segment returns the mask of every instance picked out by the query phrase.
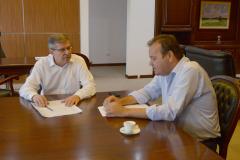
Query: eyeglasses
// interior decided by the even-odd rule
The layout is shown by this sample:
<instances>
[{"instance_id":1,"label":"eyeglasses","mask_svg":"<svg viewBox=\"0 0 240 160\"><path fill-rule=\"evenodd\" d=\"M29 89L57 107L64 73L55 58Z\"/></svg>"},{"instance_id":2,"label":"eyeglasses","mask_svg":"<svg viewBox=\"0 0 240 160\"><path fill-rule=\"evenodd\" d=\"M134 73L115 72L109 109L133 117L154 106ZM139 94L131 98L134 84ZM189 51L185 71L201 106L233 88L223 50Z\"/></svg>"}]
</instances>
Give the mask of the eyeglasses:
<instances>
[{"instance_id":1,"label":"eyeglasses","mask_svg":"<svg viewBox=\"0 0 240 160\"><path fill-rule=\"evenodd\" d=\"M51 48L52 50L56 50L61 52L65 52L67 49L67 51L71 51L72 50L72 46L68 46L70 47L57 49L55 48Z\"/></svg>"}]
</instances>

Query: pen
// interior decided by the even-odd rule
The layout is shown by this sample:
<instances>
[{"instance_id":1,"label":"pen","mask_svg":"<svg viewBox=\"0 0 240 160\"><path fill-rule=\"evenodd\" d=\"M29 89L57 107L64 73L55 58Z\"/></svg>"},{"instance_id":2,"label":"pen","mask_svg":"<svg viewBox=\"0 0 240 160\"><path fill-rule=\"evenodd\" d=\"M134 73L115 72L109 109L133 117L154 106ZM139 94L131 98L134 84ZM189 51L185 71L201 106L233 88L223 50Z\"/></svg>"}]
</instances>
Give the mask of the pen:
<instances>
[{"instance_id":1,"label":"pen","mask_svg":"<svg viewBox=\"0 0 240 160\"><path fill-rule=\"evenodd\" d=\"M47 106L45 107L51 111L53 111L53 109Z\"/></svg>"}]
</instances>

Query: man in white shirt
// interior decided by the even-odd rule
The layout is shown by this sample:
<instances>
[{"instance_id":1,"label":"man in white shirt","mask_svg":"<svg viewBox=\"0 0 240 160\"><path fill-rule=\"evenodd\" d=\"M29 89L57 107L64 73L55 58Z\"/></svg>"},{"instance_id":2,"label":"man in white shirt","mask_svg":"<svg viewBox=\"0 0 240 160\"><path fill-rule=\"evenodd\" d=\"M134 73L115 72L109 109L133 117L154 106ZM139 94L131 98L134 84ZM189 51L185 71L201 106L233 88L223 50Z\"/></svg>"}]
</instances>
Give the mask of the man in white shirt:
<instances>
[{"instance_id":1,"label":"man in white shirt","mask_svg":"<svg viewBox=\"0 0 240 160\"><path fill-rule=\"evenodd\" d=\"M72 54L72 47L69 39L66 35L62 34L56 34L50 36L48 40L49 55L46 57L44 57L37 61L32 70L31 73L24 84L19 90L20 96L25 98L36 103L40 106L47 106L48 101L45 95L62 94L71 94L71 96L67 97L64 101L67 106L75 105L85 98L91 97L96 93L95 84L92 74L89 71L83 58L79 56ZM41 87L41 94L37 93Z\"/></svg>"},{"instance_id":2,"label":"man in white shirt","mask_svg":"<svg viewBox=\"0 0 240 160\"><path fill-rule=\"evenodd\" d=\"M121 98L111 96L105 99L104 104L108 117L126 117L147 118L153 120L160 120L175 121L186 131L194 137L200 140L204 140L220 136L220 129L216 96L210 80L206 72L198 63L191 61L186 57L184 55L175 37L171 35L161 35L154 38L148 43L149 47L149 56L151 61L150 63L155 71L155 76L151 82L141 89L133 92L128 96ZM147 108L142 108L136 109L122 107L122 106L136 103L143 104L162 96L162 105L154 105Z\"/></svg>"}]
</instances>

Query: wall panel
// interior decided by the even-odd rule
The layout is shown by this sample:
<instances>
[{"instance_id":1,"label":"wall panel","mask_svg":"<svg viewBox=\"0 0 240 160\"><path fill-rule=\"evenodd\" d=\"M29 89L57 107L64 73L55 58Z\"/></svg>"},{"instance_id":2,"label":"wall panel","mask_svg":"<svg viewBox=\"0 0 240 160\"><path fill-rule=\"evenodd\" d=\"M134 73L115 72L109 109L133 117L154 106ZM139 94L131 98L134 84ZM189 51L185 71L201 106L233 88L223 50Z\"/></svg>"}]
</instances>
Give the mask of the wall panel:
<instances>
[{"instance_id":1,"label":"wall panel","mask_svg":"<svg viewBox=\"0 0 240 160\"><path fill-rule=\"evenodd\" d=\"M68 34L72 44L73 50L73 52L80 53L80 34Z\"/></svg>"},{"instance_id":2,"label":"wall panel","mask_svg":"<svg viewBox=\"0 0 240 160\"><path fill-rule=\"evenodd\" d=\"M48 34L27 34L26 37L26 55L27 57L44 56L48 55L48 49L47 44Z\"/></svg>"},{"instance_id":3,"label":"wall panel","mask_svg":"<svg viewBox=\"0 0 240 160\"><path fill-rule=\"evenodd\" d=\"M22 0L0 0L0 31L3 32L23 32L23 25L22 8Z\"/></svg>"},{"instance_id":4,"label":"wall panel","mask_svg":"<svg viewBox=\"0 0 240 160\"><path fill-rule=\"evenodd\" d=\"M80 33L79 15L79 0L70 0L72 1L66 0L36 0L38 1L32 0L24 0L24 6L25 20L26 32L30 32L28 33L34 32L38 33L39 32L48 32L46 33L53 32L76 33Z\"/></svg>"},{"instance_id":5,"label":"wall panel","mask_svg":"<svg viewBox=\"0 0 240 160\"><path fill-rule=\"evenodd\" d=\"M166 31L190 31L192 30L191 25L191 16L193 3L192 0L184 0L184 3L180 3L182 2L178 0L162 0L162 4L161 8L163 17L162 19L162 23L161 30ZM181 17L182 18L177 18L177 17Z\"/></svg>"},{"instance_id":6,"label":"wall panel","mask_svg":"<svg viewBox=\"0 0 240 160\"><path fill-rule=\"evenodd\" d=\"M17 58L24 57L24 35L22 34L3 34L1 37L1 41L2 47L6 55L6 57L13 58Z\"/></svg>"},{"instance_id":7,"label":"wall panel","mask_svg":"<svg viewBox=\"0 0 240 160\"><path fill-rule=\"evenodd\" d=\"M47 43L47 39L50 34L57 33L64 33L69 35L74 47L74 52L80 52L80 22L79 0L37 0L0 0L0 30L2 34L1 40L2 46L7 57L23 57L27 56L31 57L38 56L43 56L48 54Z\"/></svg>"}]
</instances>

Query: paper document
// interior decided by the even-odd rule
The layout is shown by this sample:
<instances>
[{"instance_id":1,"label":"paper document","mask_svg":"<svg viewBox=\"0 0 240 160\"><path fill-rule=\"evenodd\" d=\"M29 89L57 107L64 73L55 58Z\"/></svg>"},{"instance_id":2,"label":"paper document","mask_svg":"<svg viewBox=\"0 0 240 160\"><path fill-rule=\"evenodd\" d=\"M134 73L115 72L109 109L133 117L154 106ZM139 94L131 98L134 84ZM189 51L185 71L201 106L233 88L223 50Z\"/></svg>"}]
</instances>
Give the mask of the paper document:
<instances>
[{"instance_id":1,"label":"paper document","mask_svg":"<svg viewBox=\"0 0 240 160\"><path fill-rule=\"evenodd\" d=\"M32 103L33 107L44 117L53 117L67 115L81 113L82 111L81 109L74 105L70 107L69 106L65 106L65 103L62 103L62 100L57 100L53 101L48 101L49 103L47 107L40 107L38 106L34 103Z\"/></svg>"},{"instance_id":2,"label":"paper document","mask_svg":"<svg viewBox=\"0 0 240 160\"><path fill-rule=\"evenodd\" d=\"M126 108L146 108L149 106L145 104L138 104L136 105L131 105L123 106ZM99 111L103 117L106 117L106 112L104 106L100 106L98 107Z\"/></svg>"}]
</instances>

